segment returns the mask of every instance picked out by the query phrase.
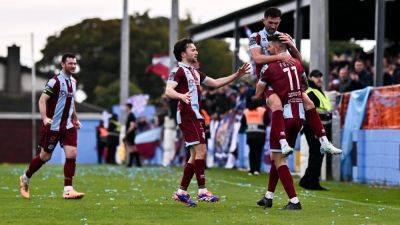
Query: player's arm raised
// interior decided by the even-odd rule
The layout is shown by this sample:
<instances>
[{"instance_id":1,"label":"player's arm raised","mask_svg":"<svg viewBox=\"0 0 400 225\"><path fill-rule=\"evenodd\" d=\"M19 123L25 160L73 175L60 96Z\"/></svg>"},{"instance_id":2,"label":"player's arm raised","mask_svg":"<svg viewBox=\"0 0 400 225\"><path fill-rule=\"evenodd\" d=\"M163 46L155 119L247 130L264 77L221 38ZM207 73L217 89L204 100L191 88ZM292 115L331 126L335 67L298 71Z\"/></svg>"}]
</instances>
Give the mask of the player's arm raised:
<instances>
[{"instance_id":1,"label":"player's arm raised","mask_svg":"<svg viewBox=\"0 0 400 225\"><path fill-rule=\"evenodd\" d=\"M48 100L50 99L50 96L48 94L44 93L42 93L39 99L39 104L38 102L39 107L39 111L41 115L41 119L42 119L44 125L46 126L52 124L52 119L48 118L47 115L46 105Z\"/></svg>"},{"instance_id":2,"label":"player's arm raised","mask_svg":"<svg viewBox=\"0 0 400 225\"><path fill-rule=\"evenodd\" d=\"M249 73L250 67L251 66L247 63L245 63L234 73L228 76L216 79L209 77L206 78L203 83L207 86L212 87L218 88L226 85L230 83L248 73Z\"/></svg>"},{"instance_id":3,"label":"player's arm raised","mask_svg":"<svg viewBox=\"0 0 400 225\"><path fill-rule=\"evenodd\" d=\"M190 102L190 92L188 92L184 94L179 93L174 89L177 87L178 83L171 81L167 81L166 89L165 91L165 95L169 98L183 101L184 102L187 104L191 103Z\"/></svg>"}]
</instances>

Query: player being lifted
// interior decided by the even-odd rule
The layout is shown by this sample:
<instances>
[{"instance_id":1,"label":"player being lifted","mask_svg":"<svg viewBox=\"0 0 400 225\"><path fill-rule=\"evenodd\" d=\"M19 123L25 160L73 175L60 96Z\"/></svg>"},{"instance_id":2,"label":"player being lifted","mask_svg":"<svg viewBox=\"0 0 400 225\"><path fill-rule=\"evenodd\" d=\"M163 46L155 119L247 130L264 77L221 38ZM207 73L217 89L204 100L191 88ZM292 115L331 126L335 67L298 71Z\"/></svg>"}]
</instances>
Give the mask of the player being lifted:
<instances>
[{"instance_id":1,"label":"player being lifted","mask_svg":"<svg viewBox=\"0 0 400 225\"><path fill-rule=\"evenodd\" d=\"M291 210L296 209L301 209L301 205L297 197L290 172L287 166L286 159L280 146L280 142L285 136L290 147L294 147L297 136L303 124L305 118L305 114L303 105L302 94L306 89L307 85L300 75L305 73L302 67L300 61L296 59L293 65L280 61L277 61L263 66L260 72L260 78L257 84L256 91L256 98L263 98L265 90L269 87L273 88L283 105L283 125L280 120L272 120L270 139L270 147L271 165L268 188L268 193L256 204L267 207L272 207L272 202L274 195L275 188L279 178L289 198L289 203L283 208ZM281 41L279 35L275 34L268 37L269 44L267 50L272 55L286 54L287 49L286 44Z\"/></svg>"},{"instance_id":2,"label":"player being lifted","mask_svg":"<svg viewBox=\"0 0 400 225\"><path fill-rule=\"evenodd\" d=\"M187 192L187 189L194 174L196 175L198 186L198 195L197 197L199 201L216 202L220 198L208 191L205 185L205 167L206 151L204 127L204 120L200 112L201 107L200 104L201 100L200 83L210 87L221 87L230 83L247 73L249 69L249 64L245 64L235 73L225 77L214 79L207 76L195 68L197 62L198 52L195 45L191 39L180 39L174 46L174 53L175 57L178 62L178 66L172 70L169 78L167 82L165 94L169 98L179 100L177 114L177 121L182 132L185 140L186 147L190 149L190 157L184 169L180 187L173 195L174 199L183 203L189 206L196 206L196 203L192 200Z\"/></svg>"},{"instance_id":3,"label":"player being lifted","mask_svg":"<svg viewBox=\"0 0 400 225\"><path fill-rule=\"evenodd\" d=\"M252 60L256 63L256 72L257 78L260 78L260 72L263 65L269 63L280 61L284 62L289 65L296 65L296 59L301 61L301 56L290 36L277 30L281 20L281 11L277 8L270 7L265 12L263 22L265 29L251 35L249 42L249 46ZM303 93L302 98L304 103L305 113L305 117L315 135L318 137L321 144L321 153L340 154L342 151L333 146L326 137L326 134L313 102L309 98L307 94ZM272 112L271 121L281 121L274 125L280 126L273 130L284 131L283 111L281 99L274 93L280 91L271 89L266 90L266 93L267 104ZM286 51L276 55L271 55L267 49L269 44L268 37L272 35L279 35L280 40L287 45ZM287 142L284 135L281 135L280 144L283 154L287 156L293 152L293 148ZM302 79L307 80L306 75Z\"/></svg>"}]
</instances>

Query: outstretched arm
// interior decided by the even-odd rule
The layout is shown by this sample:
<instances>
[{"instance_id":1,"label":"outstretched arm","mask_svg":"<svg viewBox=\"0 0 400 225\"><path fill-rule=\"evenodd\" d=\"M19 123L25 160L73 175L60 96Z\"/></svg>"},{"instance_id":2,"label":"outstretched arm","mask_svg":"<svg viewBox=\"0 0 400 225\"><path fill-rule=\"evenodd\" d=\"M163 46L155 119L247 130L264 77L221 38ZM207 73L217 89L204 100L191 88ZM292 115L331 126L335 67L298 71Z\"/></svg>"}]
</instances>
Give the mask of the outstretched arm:
<instances>
[{"instance_id":1,"label":"outstretched arm","mask_svg":"<svg viewBox=\"0 0 400 225\"><path fill-rule=\"evenodd\" d=\"M228 76L216 79L215 79L208 77L204 80L204 83L206 86L218 88L226 85L241 77L247 73L249 72L250 66L248 63L244 63L238 70L238 71Z\"/></svg>"}]
</instances>

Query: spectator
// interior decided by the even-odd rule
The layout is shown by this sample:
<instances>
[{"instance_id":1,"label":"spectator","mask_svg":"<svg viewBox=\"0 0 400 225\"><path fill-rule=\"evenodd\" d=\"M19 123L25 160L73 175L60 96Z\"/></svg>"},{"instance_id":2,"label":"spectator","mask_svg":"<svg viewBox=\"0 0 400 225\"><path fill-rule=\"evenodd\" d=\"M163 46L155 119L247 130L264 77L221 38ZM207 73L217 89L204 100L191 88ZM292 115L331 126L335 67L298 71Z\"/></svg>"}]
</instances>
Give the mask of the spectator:
<instances>
[{"instance_id":1,"label":"spectator","mask_svg":"<svg viewBox=\"0 0 400 225\"><path fill-rule=\"evenodd\" d=\"M135 160L136 164L137 167L141 167L141 165L140 156L138 152L135 144L136 130L136 118L133 112L132 111L132 104L128 103L124 106L126 106L126 111L128 114L125 127L126 131L126 136L124 137L124 141L127 153L129 153L128 162L127 167L131 167L132 165L133 160Z\"/></svg>"},{"instance_id":2,"label":"spectator","mask_svg":"<svg viewBox=\"0 0 400 225\"><path fill-rule=\"evenodd\" d=\"M359 89L369 86L373 86L373 75L369 72L366 70L364 61L360 60L362 59L357 59L354 64L354 71L358 76L359 77L354 76L361 85L361 88Z\"/></svg>"},{"instance_id":3,"label":"spectator","mask_svg":"<svg viewBox=\"0 0 400 225\"><path fill-rule=\"evenodd\" d=\"M243 131L245 130L247 135L247 143L250 150L249 154L249 158L250 168L249 175L259 175L261 166L261 160L265 142L266 136L266 127L269 123L270 119L269 114L265 107L261 107L259 101L253 99L248 102L247 107L248 108L244 110L244 114L241 121L241 125L240 130Z\"/></svg>"},{"instance_id":4,"label":"spectator","mask_svg":"<svg viewBox=\"0 0 400 225\"><path fill-rule=\"evenodd\" d=\"M116 114L112 114L112 115L109 121L108 132L107 144L108 150L107 158L106 162L109 164L116 164L115 156L116 154L117 147L119 144L119 138L121 126L119 122L118 121L118 117Z\"/></svg>"},{"instance_id":5,"label":"spectator","mask_svg":"<svg viewBox=\"0 0 400 225\"><path fill-rule=\"evenodd\" d=\"M96 132L97 148L97 154L98 164L101 164L102 162L102 157L105 149L107 145L107 140L108 132L106 128L104 127L104 123L101 119L99 122L99 124L96 128Z\"/></svg>"},{"instance_id":6,"label":"spectator","mask_svg":"<svg viewBox=\"0 0 400 225\"><path fill-rule=\"evenodd\" d=\"M393 84L400 84L400 56L397 60L396 64L396 68L393 73L393 77L392 80Z\"/></svg>"}]
</instances>

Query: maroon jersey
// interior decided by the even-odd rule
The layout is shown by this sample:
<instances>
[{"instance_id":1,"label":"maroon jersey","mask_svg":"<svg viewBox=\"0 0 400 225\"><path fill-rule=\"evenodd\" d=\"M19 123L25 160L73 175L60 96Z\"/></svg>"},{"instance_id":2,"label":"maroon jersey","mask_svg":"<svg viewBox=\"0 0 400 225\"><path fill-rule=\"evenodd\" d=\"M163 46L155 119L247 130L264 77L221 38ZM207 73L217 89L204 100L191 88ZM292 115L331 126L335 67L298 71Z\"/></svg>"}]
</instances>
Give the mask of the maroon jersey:
<instances>
[{"instance_id":1,"label":"maroon jersey","mask_svg":"<svg viewBox=\"0 0 400 225\"><path fill-rule=\"evenodd\" d=\"M177 67L171 71L171 73L167 82L177 83L175 90L179 93L184 94L191 91L191 100L189 104L184 103L183 101L179 101L178 106L177 115L177 121L179 125L183 120L203 119L203 118L200 112L200 105L201 99L200 84L206 79L206 75L198 71L192 67L181 62L179 62Z\"/></svg>"},{"instance_id":2,"label":"maroon jersey","mask_svg":"<svg viewBox=\"0 0 400 225\"><path fill-rule=\"evenodd\" d=\"M261 71L260 76L261 76L259 82L266 84L268 90L273 90L279 97L282 103L284 110L284 118L297 118L304 119L304 110L302 102L302 92L306 92L307 85L305 79L303 78L305 75L303 67L297 59L294 66L288 65L280 61L264 65Z\"/></svg>"}]
</instances>

